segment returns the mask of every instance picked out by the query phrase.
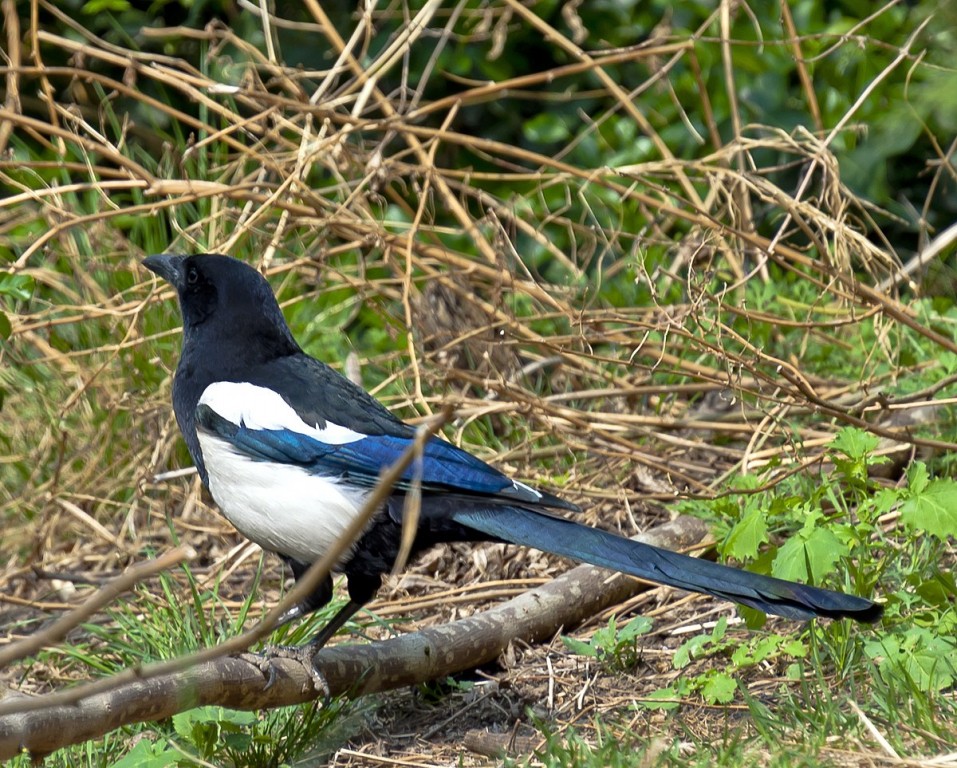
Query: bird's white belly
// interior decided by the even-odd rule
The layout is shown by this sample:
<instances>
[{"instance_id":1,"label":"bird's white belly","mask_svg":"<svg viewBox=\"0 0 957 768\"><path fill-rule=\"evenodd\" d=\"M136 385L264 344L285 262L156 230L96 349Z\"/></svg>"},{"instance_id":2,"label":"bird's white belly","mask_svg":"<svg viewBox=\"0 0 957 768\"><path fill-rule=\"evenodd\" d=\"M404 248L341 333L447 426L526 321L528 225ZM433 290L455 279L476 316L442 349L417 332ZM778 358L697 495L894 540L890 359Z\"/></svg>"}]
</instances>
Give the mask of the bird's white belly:
<instances>
[{"instance_id":1,"label":"bird's white belly","mask_svg":"<svg viewBox=\"0 0 957 768\"><path fill-rule=\"evenodd\" d=\"M300 467L255 460L234 450L225 440L200 430L198 435L212 495L226 517L241 533L264 548L307 564L314 562L335 545L361 509L368 494L368 490L354 489L331 477L312 474Z\"/></svg>"}]
</instances>

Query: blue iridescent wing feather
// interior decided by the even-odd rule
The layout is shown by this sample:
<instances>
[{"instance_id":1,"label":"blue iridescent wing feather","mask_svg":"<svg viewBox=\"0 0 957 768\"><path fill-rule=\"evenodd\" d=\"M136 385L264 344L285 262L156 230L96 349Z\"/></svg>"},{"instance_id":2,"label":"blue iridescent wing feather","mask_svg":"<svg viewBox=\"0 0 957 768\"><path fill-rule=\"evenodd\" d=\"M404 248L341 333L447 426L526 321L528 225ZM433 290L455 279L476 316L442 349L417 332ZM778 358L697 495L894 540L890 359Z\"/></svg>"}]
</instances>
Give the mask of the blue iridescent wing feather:
<instances>
[{"instance_id":1,"label":"blue iridescent wing feather","mask_svg":"<svg viewBox=\"0 0 957 768\"><path fill-rule=\"evenodd\" d=\"M337 444L325 443L313 436L286 429L253 429L231 423L204 404L197 408L197 426L230 442L236 449L257 460L299 465L317 473L346 477L358 485L373 486L382 471L395 463L412 443L412 439L388 435L367 436L352 442ZM422 458L405 469L399 488L407 488L417 474L424 490L442 490L462 493L493 496L513 489L513 481L502 473L468 453L442 440L434 438L426 443Z\"/></svg>"}]
</instances>

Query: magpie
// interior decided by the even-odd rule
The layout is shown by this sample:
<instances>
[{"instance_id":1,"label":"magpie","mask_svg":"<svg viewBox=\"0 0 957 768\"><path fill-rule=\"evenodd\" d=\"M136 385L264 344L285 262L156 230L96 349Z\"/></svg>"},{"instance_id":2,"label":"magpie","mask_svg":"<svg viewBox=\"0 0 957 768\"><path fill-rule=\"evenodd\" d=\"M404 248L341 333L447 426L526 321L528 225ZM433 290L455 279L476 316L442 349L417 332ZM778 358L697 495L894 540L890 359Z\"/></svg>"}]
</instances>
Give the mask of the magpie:
<instances>
[{"instance_id":1,"label":"magpie","mask_svg":"<svg viewBox=\"0 0 957 768\"><path fill-rule=\"evenodd\" d=\"M182 353L174 375L172 400L175 416L199 475L225 516L243 535L287 561L296 579L328 551L358 514L382 471L398 459L416 436L414 428L401 421L364 390L303 351L293 337L266 278L240 260L219 254L181 255L160 254L147 257L142 264L176 288L183 321ZM409 469L336 567L348 580L348 603L306 644L314 653L378 591L383 573L390 571L401 548L404 498L416 476L422 493L412 555L438 542L491 541L532 547L685 590L708 594L790 619L805 620L818 616L872 622L882 616L882 606L863 598L745 571L641 543L560 517L555 512L579 513L578 506L513 479L439 437L429 438L417 467ZM283 624L311 613L331 600L332 580L329 576L310 596L279 619Z\"/></svg>"}]
</instances>

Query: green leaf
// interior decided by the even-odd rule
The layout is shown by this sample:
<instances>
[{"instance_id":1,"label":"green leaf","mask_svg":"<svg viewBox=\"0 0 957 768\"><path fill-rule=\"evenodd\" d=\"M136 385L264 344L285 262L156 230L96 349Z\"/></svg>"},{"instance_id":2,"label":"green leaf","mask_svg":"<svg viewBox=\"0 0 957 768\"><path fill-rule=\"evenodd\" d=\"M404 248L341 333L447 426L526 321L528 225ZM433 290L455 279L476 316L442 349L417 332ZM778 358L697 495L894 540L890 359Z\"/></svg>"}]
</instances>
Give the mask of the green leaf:
<instances>
[{"instance_id":1,"label":"green leaf","mask_svg":"<svg viewBox=\"0 0 957 768\"><path fill-rule=\"evenodd\" d=\"M916 495L925 491L929 483L929 473L925 463L919 461L912 464L908 469L906 473L908 480L908 486L907 490L912 494Z\"/></svg>"},{"instance_id":2,"label":"green leaf","mask_svg":"<svg viewBox=\"0 0 957 768\"><path fill-rule=\"evenodd\" d=\"M751 662L757 664L775 655L779 652L780 646L783 639L781 636L772 634L758 639L753 648L751 654Z\"/></svg>"},{"instance_id":3,"label":"green leaf","mask_svg":"<svg viewBox=\"0 0 957 768\"><path fill-rule=\"evenodd\" d=\"M707 635L699 635L690 639L681 645L676 651L673 657L673 665L675 669L681 669L687 666L691 660L700 656L706 646L711 643L711 637Z\"/></svg>"},{"instance_id":4,"label":"green leaf","mask_svg":"<svg viewBox=\"0 0 957 768\"><path fill-rule=\"evenodd\" d=\"M87 15L95 15L108 12L119 13L130 10L131 4L126 0L90 0L82 6L82 12Z\"/></svg>"},{"instance_id":5,"label":"green leaf","mask_svg":"<svg viewBox=\"0 0 957 768\"><path fill-rule=\"evenodd\" d=\"M873 509L870 513L870 519L875 519L890 512L899 501L901 493L899 489L882 488L872 496L872 505Z\"/></svg>"},{"instance_id":6,"label":"green leaf","mask_svg":"<svg viewBox=\"0 0 957 768\"><path fill-rule=\"evenodd\" d=\"M743 605L739 605L737 609L739 614L745 621L746 625L750 630L755 631L764 627L767 622L767 614L758 609Z\"/></svg>"},{"instance_id":7,"label":"green leaf","mask_svg":"<svg viewBox=\"0 0 957 768\"><path fill-rule=\"evenodd\" d=\"M922 574L912 574L907 580L908 586L929 606L936 606L945 609L950 605L954 595L957 594L957 582L953 573L948 571L935 573L929 576ZM943 634L943 630L938 623L938 629Z\"/></svg>"},{"instance_id":8,"label":"green leaf","mask_svg":"<svg viewBox=\"0 0 957 768\"><path fill-rule=\"evenodd\" d=\"M707 680L701 688L701 696L710 704L726 704L732 701L737 687L735 680L729 674L720 672L709 676Z\"/></svg>"},{"instance_id":9,"label":"green leaf","mask_svg":"<svg viewBox=\"0 0 957 768\"><path fill-rule=\"evenodd\" d=\"M203 706L186 711L173 716L174 726L175 728L178 720L181 722L214 723L221 725L240 727L248 726L258 722L258 716L253 712L231 709L220 706Z\"/></svg>"},{"instance_id":10,"label":"green leaf","mask_svg":"<svg viewBox=\"0 0 957 768\"><path fill-rule=\"evenodd\" d=\"M731 529L727 537L723 550L725 554L740 560L750 559L757 555L759 547L768 540L768 528L766 515L762 509L756 506L749 510L745 514Z\"/></svg>"},{"instance_id":11,"label":"green leaf","mask_svg":"<svg viewBox=\"0 0 957 768\"><path fill-rule=\"evenodd\" d=\"M781 649L787 655L798 658L803 658L807 657L808 651L808 647L802 640L795 638L785 643Z\"/></svg>"},{"instance_id":12,"label":"green leaf","mask_svg":"<svg viewBox=\"0 0 957 768\"><path fill-rule=\"evenodd\" d=\"M0 295L5 295L10 296L15 299L26 301L32 296L35 284L33 278L28 275L7 273L0 273Z\"/></svg>"},{"instance_id":13,"label":"green leaf","mask_svg":"<svg viewBox=\"0 0 957 768\"><path fill-rule=\"evenodd\" d=\"M937 355L937 361L943 370L943 373L948 376L953 375L957 370L957 354L947 351L940 351Z\"/></svg>"},{"instance_id":14,"label":"green leaf","mask_svg":"<svg viewBox=\"0 0 957 768\"><path fill-rule=\"evenodd\" d=\"M567 649L576 654L593 658L597 658L598 650L589 643L567 636L562 636L562 641Z\"/></svg>"},{"instance_id":15,"label":"green leaf","mask_svg":"<svg viewBox=\"0 0 957 768\"><path fill-rule=\"evenodd\" d=\"M942 541L957 534L957 483L947 479L937 479L927 482L926 477L926 468L914 472L909 484L909 496L901 506L901 520L910 530L926 532Z\"/></svg>"},{"instance_id":16,"label":"green leaf","mask_svg":"<svg viewBox=\"0 0 957 768\"><path fill-rule=\"evenodd\" d=\"M711 642L717 644L725 637L727 630L727 616L721 616L715 624L711 633Z\"/></svg>"},{"instance_id":17,"label":"green leaf","mask_svg":"<svg viewBox=\"0 0 957 768\"><path fill-rule=\"evenodd\" d=\"M0 339L8 339L12 332L12 326L10 321L6 314L0 311Z\"/></svg>"},{"instance_id":18,"label":"green leaf","mask_svg":"<svg viewBox=\"0 0 957 768\"><path fill-rule=\"evenodd\" d=\"M182 756L178 751L169 748L163 740L153 744L146 739L140 739L129 751L126 755L113 764L113 768L165 768L176 765Z\"/></svg>"},{"instance_id":19,"label":"green leaf","mask_svg":"<svg viewBox=\"0 0 957 768\"><path fill-rule=\"evenodd\" d=\"M868 454L872 453L878 448L879 438L870 433L855 427L844 427L829 445L830 449L839 451L852 459L862 459Z\"/></svg>"},{"instance_id":20,"label":"green leaf","mask_svg":"<svg viewBox=\"0 0 957 768\"><path fill-rule=\"evenodd\" d=\"M631 620L623 627L619 630L618 635L619 641L632 641L639 636L647 633L653 626L653 620L645 616L637 616Z\"/></svg>"},{"instance_id":21,"label":"green leaf","mask_svg":"<svg viewBox=\"0 0 957 768\"><path fill-rule=\"evenodd\" d=\"M242 729L258 722L256 713L229 709L218 706L205 706L179 713L172 717L174 729L183 741L192 746L201 757L210 758L228 733L241 733Z\"/></svg>"},{"instance_id":22,"label":"green leaf","mask_svg":"<svg viewBox=\"0 0 957 768\"><path fill-rule=\"evenodd\" d=\"M934 630L919 627L909 629L902 634L884 636L881 640L865 643L865 653L878 663L878 668L883 676L917 686L922 691L939 691L952 687L957 677L957 644L953 638L938 636Z\"/></svg>"},{"instance_id":23,"label":"green leaf","mask_svg":"<svg viewBox=\"0 0 957 768\"><path fill-rule=\"evenodd\" d=\"M829 529L818 527L808 533L804 531L790 538L779 550L774 562L772 571L776 577L788 580L796 580L804 582L820 583L826 575L832 572L836 563L849 554L847 546Z\"/></svg>"}]
</instances>

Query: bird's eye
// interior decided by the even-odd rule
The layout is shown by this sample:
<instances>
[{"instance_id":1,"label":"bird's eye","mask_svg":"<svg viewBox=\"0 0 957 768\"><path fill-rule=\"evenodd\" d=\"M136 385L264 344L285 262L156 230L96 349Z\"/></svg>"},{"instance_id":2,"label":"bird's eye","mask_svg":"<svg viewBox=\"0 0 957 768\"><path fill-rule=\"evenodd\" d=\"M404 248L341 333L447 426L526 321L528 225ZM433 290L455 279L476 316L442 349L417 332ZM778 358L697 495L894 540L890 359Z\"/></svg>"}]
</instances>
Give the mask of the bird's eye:
<instances>
[{"instance_id":1,"label":"bird's eye","mask_svg":"<svg viewBox=\"0 0 957 768\"><path fill-rule=\"evenodd\" d=\"M187 275L187 284L194 285L198 282L199 278L198 270L194 266L188 270Z\"/></svg>"}]
</instances>

